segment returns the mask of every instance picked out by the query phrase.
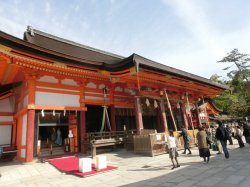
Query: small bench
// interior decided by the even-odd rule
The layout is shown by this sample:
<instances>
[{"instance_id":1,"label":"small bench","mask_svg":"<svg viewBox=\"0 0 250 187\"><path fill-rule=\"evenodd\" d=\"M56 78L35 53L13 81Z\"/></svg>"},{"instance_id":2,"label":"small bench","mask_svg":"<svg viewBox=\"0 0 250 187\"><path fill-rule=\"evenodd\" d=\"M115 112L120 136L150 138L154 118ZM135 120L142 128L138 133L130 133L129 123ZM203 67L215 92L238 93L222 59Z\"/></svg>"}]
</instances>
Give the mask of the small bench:
<instances>
[{"instance_id":1,"label":"small bench","mask_svg":"<svg viewBox=\"0 0 250 187\"><path fill-rule=\"evenodd\" d=\"M0 146L0 162L6 161L10 161L14 159L17 155L17 148L18 147L14 146L2 145L4 146Z\"/></svg>"}]
</instances>

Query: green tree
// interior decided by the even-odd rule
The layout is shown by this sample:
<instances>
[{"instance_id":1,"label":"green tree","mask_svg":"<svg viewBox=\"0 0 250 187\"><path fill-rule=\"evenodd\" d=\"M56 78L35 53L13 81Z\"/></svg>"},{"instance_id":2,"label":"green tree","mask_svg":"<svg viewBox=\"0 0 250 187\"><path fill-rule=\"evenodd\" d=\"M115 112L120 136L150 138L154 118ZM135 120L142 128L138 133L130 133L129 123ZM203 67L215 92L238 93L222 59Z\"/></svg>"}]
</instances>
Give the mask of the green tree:
<instances>
[{"instance_id":1,"label":"green tree","mask_svg":"<svg viewBox=\"0 0 250 187\"><path fill-rule=\"evenodd\" d=\"M230 71L227 73L228 79L229 77L228 81L224 81L220 79L221 77L217 75L212 75L210 79L218 83L223 84L229 86L230 90L227 90L219 96L215 98L214 97L214 102L217 107L221 108L225 112L233 116L242 117L246 115L248 110L247 99L247 93L246 84L250 79L250 59L248 54L243 54L238 51L238 49L233 49L230 53L226 54L228 55L221 60L217 62L220 63L230 63L230 66L227 67L222 70Z\"/></svg>"}]
</instances>

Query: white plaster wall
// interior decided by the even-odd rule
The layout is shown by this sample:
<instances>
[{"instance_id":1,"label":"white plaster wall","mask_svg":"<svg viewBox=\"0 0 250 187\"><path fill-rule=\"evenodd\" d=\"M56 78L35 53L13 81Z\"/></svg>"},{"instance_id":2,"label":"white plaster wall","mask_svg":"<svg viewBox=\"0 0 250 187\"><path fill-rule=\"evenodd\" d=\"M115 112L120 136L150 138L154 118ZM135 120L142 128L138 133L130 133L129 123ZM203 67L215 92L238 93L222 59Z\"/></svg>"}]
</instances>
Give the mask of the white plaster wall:
<instances>
[{"instance_id":1,"label":"white plaster wall","mask_svg":"<svg viewBox=\"0 0 250 187\"><path fill-rule=\"evenodd\" d=\"M24 98L23 105L24 107L28 106L28 96L27 94Z\"/></svg>"},{"instance_id":2,"label":"white plaster wall","mask_svg":"<svg viewBox=\"0 0 250 187\"><path fill-rule=\"evenodd\" d=\"M78 107L80 106L79 99L80 99L79 95L72 95L66 94L52 93L40 92L36 92L36 98L35 96L36 105L47 105L52 106L50 105L61 106L67 106Z\"/></svg>"},{"instance_id":3,"label":"white plaster wall","mask_svg":"<svg viewBox=\"0 0 250 187\"><path fill-rule=\"evenodd\" d=\"M22 128L22 144L20 145L25 146L26 145L26 141L27 131L27 114L25 114L23 115Z\"/></svg>"},{"instance_id":4,"label":"white plaster wall","mask_svg":"<svg viewBox=\"0 0 250 187\"><path fill-rule=\"evenodd\" d=\"M11 137L12 125L0 125L0 145L7 144L11 144Z\"/></svg>"},{"instance_id":5,"label":"white plaster wall","mask_svg":"<svg viewBox=\"0 0 250 187\"><path fill-rule=\"evenodd\" d=\"M21 149L21 158L26 158L26 149Z\"/></svg>"},{"instance_id":6,"label":"white plaster wall","mask_svg":"<svg viewBox=\"0 0 250 187\"><path fill-rule=\"evenodd\" d=\"M11 101L10 102L10 98L7 98L3 100L0 100L0 112L13 112L13 105Z\"/></svg>"},{"instance_id":7,"label":"white plaster wall","mask_svg":"<svg viewBox=\"0 0 250 187\"><path fill-rule=\"evenodd\" d=\"M11 122L12 124L13 120L13 116L0 116L0 122Z\"/></svg>"},{"instance_id":8,"label":"white plaster wall","mask_svg":"<svg viewBox=\"0 0 250 187\"><path fill-rule=\"evenodd\" d=\"M50 76L43 76L39 79L38 80L39 82L43 82L54 83L58 83L59 82L58 79L54 78L56 77Z\"/></svg>"},{"instance_id":9,"label":"white plaster wall","mask_svg":"<svg viewBox=\"0 0 250 187\"><path fill-rule=\"evenodd\" d=\"M100 86L99 84L99 89L103 89L105 86L105 84L101 84Z\"/></svg>"},{"instance_id":10,"label":"white plaster wall","mask_svg":"<svg viewBox=\"0 0 250 187\"><path fill-rule=\"evenodd\" d=\"M96 84L92 83L94 82L90 82L85 86L88 88L97 88Z\"/></svg>"},{"instance_id":11,"label":"white plaster wall","mask_svg":"<svg viewBox=\"0 0 250 187\"><path fill-rule=\"evenodd\" d=\"M122 92L124 90L122 88L118 86L119 87L115 87L115 91Z\"/></svg>"},{"instance_id":12,"label":"white plaster wall","mask_svg":"<svg viewBox=\"0 0 250 187\"><path fill-rule=\"evenodd\" d=\"M63 79L61 82L62 84L67 85L78 86L76 82L74 80L70 79Z\"/></svg>"},{"instance_id":13,"label":"white plaster wall","mask_svg":"<svg viewBox=\"0 0 250 187\"><path fill-rule=\"evenodd\" d=\"M18 111L20 111L21 107L21 103L18 103L17 110Z\"/></svg>"}]
</instances>

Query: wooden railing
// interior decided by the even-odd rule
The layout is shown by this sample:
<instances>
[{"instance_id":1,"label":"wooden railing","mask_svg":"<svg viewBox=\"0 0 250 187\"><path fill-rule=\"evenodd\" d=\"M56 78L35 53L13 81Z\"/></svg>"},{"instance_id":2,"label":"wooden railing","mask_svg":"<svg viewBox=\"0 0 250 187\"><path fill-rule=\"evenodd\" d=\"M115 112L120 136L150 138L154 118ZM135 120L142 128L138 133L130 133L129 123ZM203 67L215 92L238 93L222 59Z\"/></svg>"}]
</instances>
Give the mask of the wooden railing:
<instances>
[{"instance_id":1,"label":"wooden railing","mask_svg":"<svg viewBox=\"0 0 250 187\"><path fill-rule=\"evenodd\" d=\"M94 157L96 156L96 148L99 147L111 146L116 147L116 145L126 144L126 141L129 136L129 135L137 133L136 132L136 130L128 130L126 131L119 131L101 132L95 132L87 133L85 139L82 140L82 144L84 144L88 146L91 150L91 154L93 158Z\"/></svg>"}]
</instances>

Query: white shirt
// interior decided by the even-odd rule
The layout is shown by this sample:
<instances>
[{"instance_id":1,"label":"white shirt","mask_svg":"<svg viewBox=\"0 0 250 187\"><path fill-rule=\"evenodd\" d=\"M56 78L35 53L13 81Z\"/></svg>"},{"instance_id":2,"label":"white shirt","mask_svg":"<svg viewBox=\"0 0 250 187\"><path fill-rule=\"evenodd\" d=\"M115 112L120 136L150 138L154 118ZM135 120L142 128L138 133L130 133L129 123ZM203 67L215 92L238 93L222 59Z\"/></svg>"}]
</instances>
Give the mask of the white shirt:
<instances>
[{"instance_id":1,"label":"white shirt","mask_svg":"<svg viewBox=\"0 0 250 187\"><path fill-rule=\"evenodd\" d=\"M168 142L167 142L168 144L168 148L172 148L176 147L175 137L168 136Z\"/></svg>"}]
</instances>

